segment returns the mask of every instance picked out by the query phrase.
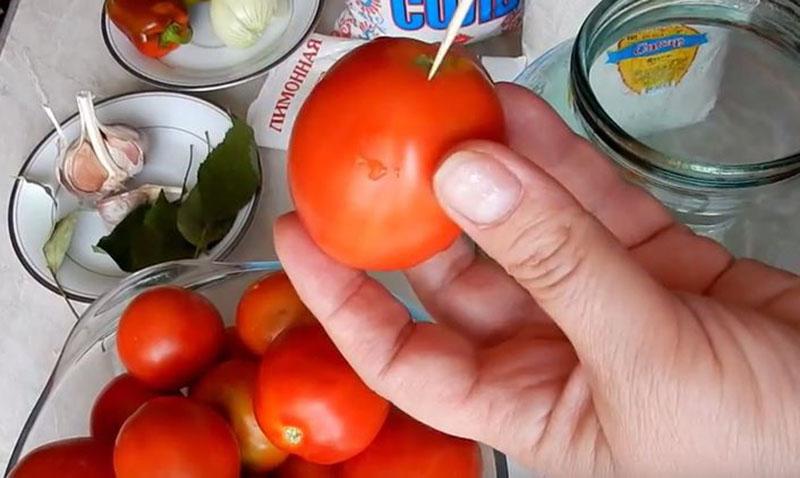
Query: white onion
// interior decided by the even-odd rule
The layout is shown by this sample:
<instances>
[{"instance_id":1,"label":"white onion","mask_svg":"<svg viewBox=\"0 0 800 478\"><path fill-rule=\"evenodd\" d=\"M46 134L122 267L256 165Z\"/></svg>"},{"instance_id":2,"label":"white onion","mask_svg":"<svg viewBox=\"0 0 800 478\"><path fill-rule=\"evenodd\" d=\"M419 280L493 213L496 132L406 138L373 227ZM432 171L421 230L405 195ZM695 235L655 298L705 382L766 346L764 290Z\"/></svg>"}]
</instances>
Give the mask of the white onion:
<instances>
[{"instance_id":1,"label":"white onion","mask_svg":"<svg viewBox=\"0 0 800 478\"><path fill-rule=\"evenodd\" d=\"M255 44L262 36L268 25L279 12L281 0L211 0L210 15L214 31L227 46L237 48L247 48Z\"/></svg>"}]
</instances>

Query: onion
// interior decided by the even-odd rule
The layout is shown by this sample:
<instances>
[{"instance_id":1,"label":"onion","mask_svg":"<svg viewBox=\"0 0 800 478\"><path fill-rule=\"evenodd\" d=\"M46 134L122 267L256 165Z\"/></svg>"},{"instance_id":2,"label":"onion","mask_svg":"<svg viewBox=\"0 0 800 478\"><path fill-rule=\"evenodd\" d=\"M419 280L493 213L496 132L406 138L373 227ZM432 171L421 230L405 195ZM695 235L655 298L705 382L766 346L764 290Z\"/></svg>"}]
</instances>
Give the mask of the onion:
<instances>
[{"instance_id":1,"label":"onion","mask_svg":"<svg viewBox=\"0 0 800 478\"><path fill-rule=\"evenodd\" d=\"M210 15L214 31L227 46L235 48L247 48L255 44L261 37L272 19L280 12L282 0L211 0Z\"/></svg>"}]
</instances>

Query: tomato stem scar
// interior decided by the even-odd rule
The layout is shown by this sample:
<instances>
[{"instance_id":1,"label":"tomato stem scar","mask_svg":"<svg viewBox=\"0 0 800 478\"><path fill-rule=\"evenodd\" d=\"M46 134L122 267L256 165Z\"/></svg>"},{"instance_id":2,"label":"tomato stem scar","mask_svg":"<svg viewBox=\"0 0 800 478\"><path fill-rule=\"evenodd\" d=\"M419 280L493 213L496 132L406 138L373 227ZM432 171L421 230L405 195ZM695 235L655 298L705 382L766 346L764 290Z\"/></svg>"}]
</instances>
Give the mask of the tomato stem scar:
<instances>
[{"instance_id":1,"label":"tomato stem scar","mask_svg":"<svg viewBox=\"0 0 800 478\"><path fill-rule=\"evenodd\" d=\"M427 72L429 71L433 64L434 58L429 55L425 54L421 54L414 59L414 64L422 68Z\"/></svg>"},{"instance_id":2,"label":"tomato stem scar","mask_svg":"<svg viewBox=\"0 0 800 478\"><path fill-rule=\"evenodd\" d=\"M289 444L293 446L299 445L302 441L303 437L303 432L299 428L292 426L284 426L283 429L283 437L285 441Z\"/></svg>"}]
</instances>

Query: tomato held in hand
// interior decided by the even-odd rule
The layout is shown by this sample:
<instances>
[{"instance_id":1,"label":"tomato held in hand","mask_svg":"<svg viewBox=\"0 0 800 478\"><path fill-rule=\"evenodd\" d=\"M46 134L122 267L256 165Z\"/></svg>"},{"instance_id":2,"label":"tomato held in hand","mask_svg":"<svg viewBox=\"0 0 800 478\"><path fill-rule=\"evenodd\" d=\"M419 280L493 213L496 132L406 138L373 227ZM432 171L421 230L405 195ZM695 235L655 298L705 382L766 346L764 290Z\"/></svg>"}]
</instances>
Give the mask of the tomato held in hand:
<instances>
[{"instance_id":1,"label":"tomato held in hand","mask_svg":"<svg viewBox=\"0 0 800 478\"><path fill-rule=\"evenodd\" d=\"M505 141L504 115L492 84L482 68L464 53L452 50L431 82L427 78L437 46L406 38L380 38L355 49L336 63L316 86L300 111L293 129L288 154L290 188L299 216L311 236L323 251L339 261L356 268L371 270L401 269L415 265L449 246L459 234L459 230L440 207L433 193L432 177L443 156L460 142L475 139Z\"/></svg>"},{"instance_id":2,"label":"tomato held in hand","mask_svg":"<svg viewBox=\"0 0 800 478\"><path fill-rule=\"evenodd\" d=\"M123 374L111 381L101 392L95 402L91 414L91 431L93 437L114 442L123 423L139 408L151 399L158 397L159 393L149 388L129 374Z\"/></svg>"},{"instance_id":3,"label":"tomato held in hand","mask_svg":"<svg viewBox=\"0 0 800 478\"><path fill-rule=\"evenodd\" d=\"M281 334L267 350L262 359L254 405L258 422L271 442L280 448L317 464L332 464L348 459L362 451L376 436L388 413L389 404L365 385L341 355L318 324L294 327Z\"/></svg>"},{"instance_id":4,"label":"tomato held in hand","mask_svg":"<svg viewBox=\"0 0 800 478\"><path fill-rule=\"evenodd\" d=\"M230 427L221 416L208 406L183 397L160 397L150 401L143 406L126 421L119 434L114 451L114 467L117 478L170 478L174 477L211 478L239 478L240 458L236 437Z\"/></svg>"},{"instance_id":5,"label":"tomato held in hand","mask_svg":"<svg viewBox=\"0 0 800 478\"><path fill-rule=\"evenodd\" d=\"M122 315L117 336L117 342L120 359L131 374L149 386L158 389L174 390L183 387L212 365L220 352L224 341L224 326L220 315L212 303L201 295L179 287L168 286L155 288L142 293L130 303Z\"/></svg>"},{"instance_id":6,"label":"tomato held in hand","mask_svg":"<svg viewBox=\"0 0 800 478\"><path fill-rule=\"evenodd\" d=\"M291 456L285 463L278 468L275 474L275 478L338 478L338 468L335 466L317 464L306 461L299 457L295 456Z\"/></svg>"},{"instance_id":7,"label":"tomato held in hand","mask_svg":"<svg viewBox=\"0 0 800 478\"><path fill-rule=\"evenodd\" d=\"M474 442L446 435L414 420L398 410L393 410L389 415L384 426L372 444L363 452L340 466L341 478L407 478L412 469L414 478L479 478L482 474L481 459L478 445Z\"/></svg>"},{"instance_id":8,"label":"tomato held in hand","mask_svg":"<svg viewBox=\"0 0 800 478\"><path fill-rule=\"evenodd\" d=\"M236 327L240 338L252 353L259 355L263 354L267 347L277 335L290 326L306 323L313 323L315 319L311 313L301 301L285 272L276 272L260 279L249 287L242 296L237 308L236 319Z\"/></svg>"},{"instance_id":9,"label":"tomato held in hand","mask_svg":"<svg viewBox=\"0 0 800 478\"><path fill-rule=\"evenodd\" d=\"M217 365L192 386L189 397L212 406L222 411L232 426L238 440L243 465L253 471L267 471L273 469L286 459L287 453L276 448L266 437L257 423L253 409L253 398L258 372L258 363L244 360L232 360Z\"/></svg>"},{"instance_id":10,"label":"tomato held in hand","mask_svg":"<svg viewBox=\"0 0 800 478\"><path fill-rule=\"evenodd\" d=\"M78 438L65 440L48 444L33 450L18 463L9 474L9 478L115 478L112 457L113 450L111 442L89 438Z\"/></svg>"}]
</instances>

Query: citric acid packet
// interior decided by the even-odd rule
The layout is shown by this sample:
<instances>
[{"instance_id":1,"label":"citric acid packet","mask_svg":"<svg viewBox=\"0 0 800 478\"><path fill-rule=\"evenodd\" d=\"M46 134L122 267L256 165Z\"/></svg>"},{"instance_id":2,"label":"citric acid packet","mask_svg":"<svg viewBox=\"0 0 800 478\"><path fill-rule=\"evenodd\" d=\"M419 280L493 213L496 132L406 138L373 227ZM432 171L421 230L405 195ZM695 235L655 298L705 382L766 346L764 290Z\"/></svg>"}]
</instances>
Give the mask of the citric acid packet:
<instances>
[{"instance_id":1,"label":"citric acid packet","mask_svg":"<svg viewBox=\"0 0 800 478\"><path fill-rule=\"evenodd\" d=\"M248 122L255 132L258 146L285 150L288 146L292 126L301 106L323 74L342 56L365 41L339 38L315 34L310 36L300 48L270 72L257 98L251 105L248 111Z\"/></svg>"}]
</instances>

